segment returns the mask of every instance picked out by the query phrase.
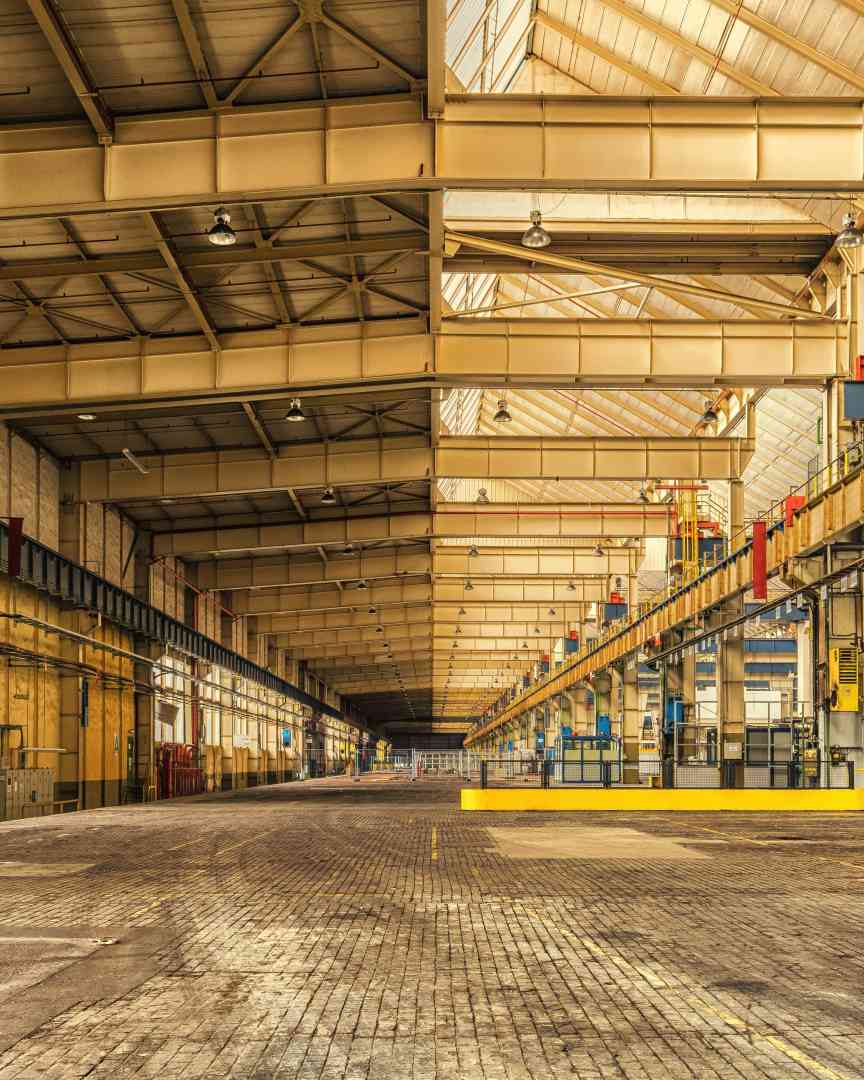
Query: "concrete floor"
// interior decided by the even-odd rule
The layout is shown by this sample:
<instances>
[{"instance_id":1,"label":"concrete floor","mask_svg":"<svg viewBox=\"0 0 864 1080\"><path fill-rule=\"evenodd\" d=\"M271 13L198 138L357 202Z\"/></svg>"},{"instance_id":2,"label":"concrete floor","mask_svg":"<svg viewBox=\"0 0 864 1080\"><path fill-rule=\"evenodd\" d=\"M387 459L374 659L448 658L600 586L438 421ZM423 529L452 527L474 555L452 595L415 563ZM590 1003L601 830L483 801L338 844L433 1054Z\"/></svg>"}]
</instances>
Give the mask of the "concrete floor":
<instances>
[{"instance_id":1,"label":"concrete floor","mask_svg":"<svg viewBox=\"0 0 864 1080\"><path fill-rule=\"evenodd\" d=\"M270 1078L407 1080L411 1078L633 1078L863 1078L864 1065L864 821L856 816L460 815L455 783L330 780L0 826L0 1080L53 1077Z\"/></svg>"}]
</instances>

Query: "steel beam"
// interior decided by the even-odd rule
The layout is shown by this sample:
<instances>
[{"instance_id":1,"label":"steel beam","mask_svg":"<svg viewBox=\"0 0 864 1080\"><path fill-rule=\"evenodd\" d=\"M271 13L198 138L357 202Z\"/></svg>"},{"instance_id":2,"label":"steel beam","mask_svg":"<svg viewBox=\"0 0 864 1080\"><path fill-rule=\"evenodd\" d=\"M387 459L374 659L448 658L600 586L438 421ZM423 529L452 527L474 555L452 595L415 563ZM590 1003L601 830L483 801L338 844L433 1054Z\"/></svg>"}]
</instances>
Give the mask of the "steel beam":
<instances>
[{"instance_id":1,"label":"steel beam","mask_svg":"<svg viewBox=\"0 0 864 1080\"><path fill-rule=\"evenodd\" d=\"M448 188L484 189L679 190L720 191L734 189L864 189L861 130L863 118L860 101L853 98L824 100L785 98L750 100L719 98L658 99L505 94L501 95L450 95L439 137L438 176L445 177Z\"/></svg>"},{"instance_id":2,"label":"steel beam","mask_svg":"<svg viewBox=\"0 0 864 1080\"><path fill-rule=\"evenodd\" d=\"M367 324L223 334L216 352L198 335L83 345L5 348L0 373L0 394L5 418L23 417L37 409L111 402L113 407L140 407L142 402L183 407L190 398L209 403L285 396L286 391L310 392L316 388L356 390L373 382L405 382L425 385L655 387L819 385L848 371L847 323L734 320L702 321L523 319L445 320L440 336L427 335L418 318Z\"/></svg>"},{"instance_id":3,"label":"steel beam","mask_svg":"<svg viewBox=\"0 0 864 1080\"><path fill-rule=\"evenodd\" d=\"M393 95L384 106L373 99L230 110L219 114L171 113L170 135L161 116L118 119L112 147L95 146L92 131L80 124L11 127L4 135L0 173L0 219L152 210L313 197L452 189L581 190L862 190L862 108L856 99L664 99L530 95L448 95L443 120L423 120L420 94ZM245 119L256 116L254 133Z\"/></svg>"},{"instance_id":4,"label":"steel beam","mask_svg":"<svg viewBox=\"0 0 864 1080\"><path fill-rule=\"evenodd\" d=\"M741 477L755 451L755 435L741 439L711 438L574 437L534 438L530 437L444 436L435 452L434 474L439 478L641 480L656 478L699 480L733 479Z\"/></svg>"},{"instance_id":5,"label":"steel beam","mask_svg":"<svg viewBox=\"0 0 864 1080\"><path fill-rule=\"evenodd\" d=\"M432 530L437 537L534 538L538 537L613 538L667 536L675 521L675 508L665 504L619 503L547 504L538 505L497 503L479 507L476 503L439 503L433 517Z\"/></svg>"},{"instance_id":6,"label":"steel beam","mask_svg":"<svg viewBox=\"0 0 864 1080\"><path fill-rule=\"evenodd\" d=\"M427 581L405 581L395 578L390 581L372 581L367 590L353 589L339 589L335 583L321 588L291 589L273 589L235 593L232 599L232 610L239 615L256 616L256 629L258 633L274 633L283 630L291 630L297 617L329 615L343 616L348 611L360 616L371 607L376 609L376 613L406 607L426 606L432 602L432 585Z\"/></svg>"},{"instance_id":7,"label":"steel beam","mask_svg":"<svg viewBox=\"0 0 864 1080\"><path fill-rule=\"evenodd\" d=\"M584 577L575 578L571 581L551 579L500 581L493 577L471 577L464 579L436 578L433 583L433 601L464 606L471 602L487 604L545 604L552 606L565 603L582 602L586 603L599 602L607 599L606 583L600 576L588 578ZM472 589L466 588L469 582Z\"/></svg>"},{"instance_id":8,"label":"steel beam","mask_svg":"<svg viewBox=\"0 0 864 1080\"><path fill-rule=\"evenodd\" d=\"M206 590L278 589L294 585L333 584L354 585L361 580L369 582L405 575L428 575L431 570L431 559L427 545L412 545L407 547L339 557L323 564L319 558L306 556L241 559L223 559L199 563L197 573L198 588Z\"/></svg>"},{"instance_id":9,"label":"steel beam","mask_svg":"<svg viewBox=\"0 0 864 1080\"><path fill-rule=\"evenodd\" d=\"M204 557L215 554L248 553L268 550L315 548L319 546L378 543L396 539L417 539L430 536L432 528L432 515L427 513L414 514L398 514L370 517L350 517L310 521L293 524L182 530L155 534L152 540L154 555L177 555L187 558Z\"/></svg>"},{"instance_id":10,"label":"steel beam","mask_svg":"<svg viewBox=\"0 0 864 1080\"><path fill-rule=\"evenodd\" d=\"M603 547L603 554L598 557L589 546L575 549L559 547L515 547L497 548L481 545L476 556L472 556L468 547L436 545L433 558L433 573L437 576L456 576L463 580L468 577L493 577L497 579L541 577L566 578L601 575L626 575L634 572L641 558L640 549L611 546Z\"/></svg>"},{"instance_id":11,"label":"steel beam","mask_svg":"<svg viewBox=\"0 0 864 1080\"><path fill-rule=\"evenodd\" d=\"M191 496L203 497L264 491L319 489L325 485L343 486L394 483L429 479L432 466L432 453L424 436L407 436L383 439L282 445L276 458L271 458L264 450L210 451L174 457L138 455L147 472L144 476L124 458L81 462L81 499L93 502L122 502Z\"/></svg>"},{"instance_id":12,"label":"steel beam","mask_svg":"<svg viewBox=\"0 0 864 1080\"><path fill-rule=\"evenodd\" d=\"M848 370L847 328L841 323L777 321L623 320L474 320L447 320L437 341L435 369L439 379L456 379L466 384L479 385L528 385L557 377L558 385L622 387L644 384L667 386L738 385L758 386L821 381Z\"/></svg>"}]
</instances>

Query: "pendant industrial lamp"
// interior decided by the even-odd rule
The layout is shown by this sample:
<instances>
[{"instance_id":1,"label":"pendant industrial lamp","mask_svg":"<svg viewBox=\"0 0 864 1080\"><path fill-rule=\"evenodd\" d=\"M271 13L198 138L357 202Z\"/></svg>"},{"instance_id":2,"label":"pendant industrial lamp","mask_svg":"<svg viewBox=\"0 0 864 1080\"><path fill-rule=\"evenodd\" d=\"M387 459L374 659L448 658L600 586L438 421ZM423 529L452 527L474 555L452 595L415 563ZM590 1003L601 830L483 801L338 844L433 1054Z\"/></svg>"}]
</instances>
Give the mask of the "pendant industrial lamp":
<instances>
[{"instance_id":1,"label":"pendant industrial lamp","mask_svg":"<svg viewBox=\"0 0 864 1080\"><path fill-rule=\"evenodd\" d=\"M498 404L498 408L493 418L494 422L499 423L508 423L512 421L512 417L507 408L506 401L505 399L499 399Z\"/></svg>"},{"instance_id":2,"label":"pendant industrial lamp","mask_svg":"<svg viewBox=\"0 0 864 1080\"><path fill-rule=\"evenodd\" d=\"M321 505L330 506L336 504L336 498L334 490L332 487L326 487L321 499Z\"/></svg>"},{"instance_id":3,"label":"pendant industrial lamp","mask_svg":"<svg viewBox=\"0 0 864 1080\"><path fill-rule=\"evenodd\" d=\"M306 417L301 406L301 402L299 398L295 398L290 400L289 408L285 416L285 420L289 422L296 423L305 421Z\"/></svg>"},{"instance_id":4,"label":"pendant industrial lamp","mask_svg":"<svg viewBox=\"0 0 864 1080\"><path fill-rule=\"evenodd\" d=\"M702 417L702 422L706 424L715 423L719 418L719 414L714 408L710 400L705 402L705 408Z\"/></svg>"},{"instance_id":5,"label":"pendant industrial lamp","mask_svg":"<svg viewBox=\"0 0 864 1080\"><path fill-rule=\"evenodd\" d=\"M485 505L489 503L489 500L486 488L480 488L477 493L476 502L478 504Z\"/></svg>"},{"instance_id":6,"label":"pendant industrial lamp","mask_svg":"<svg viewBox=\"0 0 864 1080\"><path fill-rule=\"evenodd\" d=\"M864 246L864 232L856 226L856 219L854 213L848 213L843 219L841 232L838 235L835 242L838 248L847 249L852 249Z\"/></svg>"},{"instance_id":7,"label":"pendant industrial lamp","mask_svg":"<svg viewBox=\"0 0 864 1080\"><path fill-rule=\"evenodd\" d=\"M237 240L237 236L230 224L230 215L224 206L220 206L214 213L214 224L208 231L207 235L210 243L216 246L233 246Z\"/></svg>"},{"instance_id":8,"label":"pendant industrial lamp","mask_svg":"<svg viewBox=\"0 0 864 1080\"><path fill-rule=\"evenodd\" d=\"M551 243L551 236L542 225L539 194L532 196L533 207L530 212L530 224L527 230L523 233L521 241L522 245L530 249L542 249L548 247Z\"/></svg>"}]
</instances>

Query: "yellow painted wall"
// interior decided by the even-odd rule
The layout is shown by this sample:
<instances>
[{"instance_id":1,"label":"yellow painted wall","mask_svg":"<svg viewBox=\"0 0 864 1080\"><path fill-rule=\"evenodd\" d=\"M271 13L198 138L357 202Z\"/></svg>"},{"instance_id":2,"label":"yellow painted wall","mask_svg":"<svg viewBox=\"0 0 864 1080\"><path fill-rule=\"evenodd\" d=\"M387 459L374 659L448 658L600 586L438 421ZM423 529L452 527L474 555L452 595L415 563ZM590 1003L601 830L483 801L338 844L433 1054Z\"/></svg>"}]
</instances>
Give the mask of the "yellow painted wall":
<instances>
[{"instance_id":1,"label":"yellow painted wall","mask_svg":"<svg viewBox=\"0 0 864 1080\"><path fill-rule=\"evenodd\" d=\"M83 764L86 807L117 802L126 764L126 737L135 729L131 662L94 647L84 646L23 622L4 617L0 621L0 642L21 651L14 657L0 656L0 723L24 725L23 742L17 732L8 733L4 765L18 767L23 763L18 748L23 745L66 749L65 755L46 750L26 754L26 766L55 769L55 794L72 797L77 795L79 753ZM129 650L132 646L128 636L112 625L95 626L96 620L85 612L62 610L55 601L27 585L1 577L0 582L0 612L22 614ZM82 730L80 722L80 674L73 668L64 671L27 658L31 656L63 659L70 664L82 663L94 671L89 677L89 725ZM100 681L100 673L115 677L109 685ZM115 679L127 680L125 685L116 685Z\"/></svg>"}]
</instances>

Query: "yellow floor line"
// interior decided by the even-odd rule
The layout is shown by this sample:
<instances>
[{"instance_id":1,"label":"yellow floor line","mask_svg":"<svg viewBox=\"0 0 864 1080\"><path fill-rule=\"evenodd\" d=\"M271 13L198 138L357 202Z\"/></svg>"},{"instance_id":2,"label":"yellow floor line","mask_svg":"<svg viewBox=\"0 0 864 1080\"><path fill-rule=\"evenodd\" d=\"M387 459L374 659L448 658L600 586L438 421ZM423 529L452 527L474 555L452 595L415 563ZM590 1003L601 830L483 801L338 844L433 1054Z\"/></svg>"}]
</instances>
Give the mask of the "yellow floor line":
<instances>
[{"instance_id":1,"label":"yellow floor line","mask_svg":"<svg viewBox=\"0 0 864 1080\"><path fill-rule=\"evenodd\" d=\"M769 840L761 840L737 834L733 834L720 830L687 822L692 828L711 833L729 839L734 839L760 846L773 846L773 842ZM807 856L813 860L831 863L864 872L864 865L851 863L834 857L811 855Z\"/></svg>"},{"instance_id":2,"label":"yellow floor line","mask_svg":"<svg viewBox=\"0 0 864 1080\"><path fill-rule=\"evenodd\" d=\"M692 1006L711 1012L728 1025L738 1030L746 1030L755 1038L769 1043L786 1056L826 1080L851 1080L846 1074L839 1073L822 1064L777 1035L752 1032L748 1024L737 1016L710 1005L700 998L692 996L687 999Z\"/></svg>"},{"instance_id":3,"label":"yellow floor line","mask_svg":"<svg viewBox=\"0 0 864 1080\"><path fill-rule=\"evenodd\" d=\"M431 861L434 862L438 860L438 839L437 828L433 826L431 836Z\"/></svg>"}]
</instances>

